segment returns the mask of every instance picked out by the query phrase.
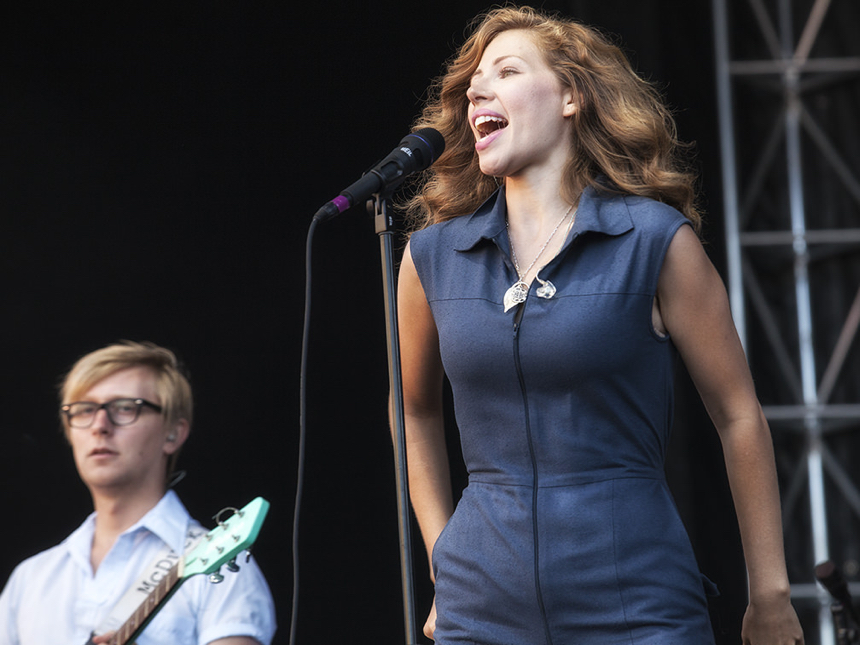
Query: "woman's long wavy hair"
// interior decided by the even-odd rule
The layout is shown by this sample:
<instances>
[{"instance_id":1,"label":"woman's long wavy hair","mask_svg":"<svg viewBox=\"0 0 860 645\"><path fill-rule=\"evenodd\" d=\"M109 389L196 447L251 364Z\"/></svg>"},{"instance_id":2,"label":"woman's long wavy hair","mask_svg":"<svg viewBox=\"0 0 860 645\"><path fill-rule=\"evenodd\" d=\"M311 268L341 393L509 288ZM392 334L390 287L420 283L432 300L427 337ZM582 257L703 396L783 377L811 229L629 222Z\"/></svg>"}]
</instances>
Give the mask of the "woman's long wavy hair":
<instances>
[{"instance_id":1,"label":"woman's long wavy hair","mask_svg":"<svg viewBox=\"0 0 860 645\"><path fill-rule=\"evenodd\" d=\"M435 127L445 137L446 149L432 167L425 172L406 209L414 229L473 212L497 187L495 179L480 172L474 138L468 122L466 90L488 44L502 32L515 29L527 30L533 37L563 86L572 88L578 100L578 111L571 117L570 153L561 194L569 203L577 203L581 193L589 184L597 189L650 197L679 209L699 230L702 220L696 208L696 176L685 168L679 153L686 147L678 141L674 120L657 91L635 73L623 52L600 33L586 26L527 7L507 6L493 9L475 19L476 28L448 64L445 73L431 85L429 98L415 127Z\"/></svg>"}]
</instances>

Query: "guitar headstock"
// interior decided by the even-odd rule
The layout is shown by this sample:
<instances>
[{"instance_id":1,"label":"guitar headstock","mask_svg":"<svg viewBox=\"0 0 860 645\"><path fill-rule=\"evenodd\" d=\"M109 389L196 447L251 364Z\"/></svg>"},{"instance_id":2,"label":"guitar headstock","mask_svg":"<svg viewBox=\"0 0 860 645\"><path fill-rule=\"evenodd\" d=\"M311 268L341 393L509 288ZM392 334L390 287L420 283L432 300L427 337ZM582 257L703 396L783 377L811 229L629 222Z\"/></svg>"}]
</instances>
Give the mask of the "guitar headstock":
<instances>
[{"instance_id":1,"label":"guitar headstock","mask_svg":"<svg viewBox=\"0 0 860 645\"><path fill-rule=\"evenodd\" d=\"M270 505L264 498L258 497L225 520L219 520L217 527L207 533L201 540L184 558L183 579L198 574L216 574L221 566L231 561L242 551L248 548L255 542Z\"/></svg>"}]
</instances>

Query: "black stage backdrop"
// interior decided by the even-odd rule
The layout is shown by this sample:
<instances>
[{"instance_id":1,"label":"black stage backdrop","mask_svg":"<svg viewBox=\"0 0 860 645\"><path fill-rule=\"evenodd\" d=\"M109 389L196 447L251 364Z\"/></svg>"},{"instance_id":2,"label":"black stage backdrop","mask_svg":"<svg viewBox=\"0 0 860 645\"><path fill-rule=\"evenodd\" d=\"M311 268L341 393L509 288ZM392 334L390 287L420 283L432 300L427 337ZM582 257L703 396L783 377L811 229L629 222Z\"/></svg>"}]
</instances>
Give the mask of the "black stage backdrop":
<instances>
[{"instance_id":1,"label":"black stage backdrop","mask_svg":"<svg viewBox=\"0 0 860 645\"><path fill-rule=\"evenodd\" d=\"M177 488L192 513L205 522L223 506L240 506L259 494L273 503L256 550L278 603L279 644L288 640L291 592L290 538L296 471L305 242L312 214L407 134L426 87L463 36L466 21L487 6L481 2L320 2L293 8L292 3L236 0L179 0L169 3L22 3L2 11L0 99L0 273L3 323L2 434L6 448L0 473L5 519L0 560L0 582L17 562L63 539L90 510L88 494L77 478L56 414L56 382L79 355L118 339L151 340L177 350L187 363L198 400L194 430L180 462L189 475ZM303 576L299 643L404 643L392 453L386 417L387 374L378 240L368 215L355 208L319 229L314 256L314 305L310 349L307 482L301 539ZM659 83L677 112L682 138L696 141L708 218L709 253L723 267L710 2L583 0L543 3L619 35L642 74ZM688 382L682 377L670 477L703 568L724 590L717 608L720 642L737 643L745 583L718 442ZM416 542L416 593L422 622L431 597L424 556Z\"/></svg>"}]
</instances>

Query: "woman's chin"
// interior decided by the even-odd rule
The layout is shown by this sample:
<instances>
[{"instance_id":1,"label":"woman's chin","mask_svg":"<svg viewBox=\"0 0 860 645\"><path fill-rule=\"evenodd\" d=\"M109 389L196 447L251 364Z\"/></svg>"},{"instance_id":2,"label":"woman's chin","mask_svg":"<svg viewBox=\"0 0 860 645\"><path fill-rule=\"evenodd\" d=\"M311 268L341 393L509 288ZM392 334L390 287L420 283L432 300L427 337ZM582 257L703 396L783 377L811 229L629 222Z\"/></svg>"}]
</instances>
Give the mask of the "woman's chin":
<instances>
[{"instance_id":1,"label":"woman's chin","mask_svg":"<svg viewBox=\"0 0 860 645\"><path fill-rule=\"evenodd\" d=\"M506 174L505 168L499 164L493 164L495 163L481 161L479 165L481 172L486 175L501 180Z\"/></svg>"}]
</instances>

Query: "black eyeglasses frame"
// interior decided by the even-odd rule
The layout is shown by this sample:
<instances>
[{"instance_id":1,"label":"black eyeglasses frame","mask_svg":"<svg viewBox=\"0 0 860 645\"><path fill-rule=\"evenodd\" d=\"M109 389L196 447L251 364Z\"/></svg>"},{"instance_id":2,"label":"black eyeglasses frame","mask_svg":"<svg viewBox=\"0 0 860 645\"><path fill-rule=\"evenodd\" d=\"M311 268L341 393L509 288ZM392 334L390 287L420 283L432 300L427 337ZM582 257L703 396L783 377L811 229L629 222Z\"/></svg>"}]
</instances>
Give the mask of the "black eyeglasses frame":
<instances>
[{"instance_id":1,"label":"black eyeglasses frame","mask_svg":"<svg viewBox=\"0 0 860 645\"><path fill-rule=\"evenodd\" d=\"M137 421L143 407L148 407L161 414L164 408L143 398L121 397L101 404L88 401L75 401L61 406L61 411L66 417L69 427L80 429L85 429L91 426L100 410L104 409L111 424L118 427L130 425ZM127 422L120 423L116 422L111 414L109 405L110 406L120 401L131 401L137 406L135 415L133 419ZM73 424L72 420L74 417L71 413L72 406L83 403L87 403L96 406L89 421L90 422L82 426Z\"/></svg>"}]
</instances>

